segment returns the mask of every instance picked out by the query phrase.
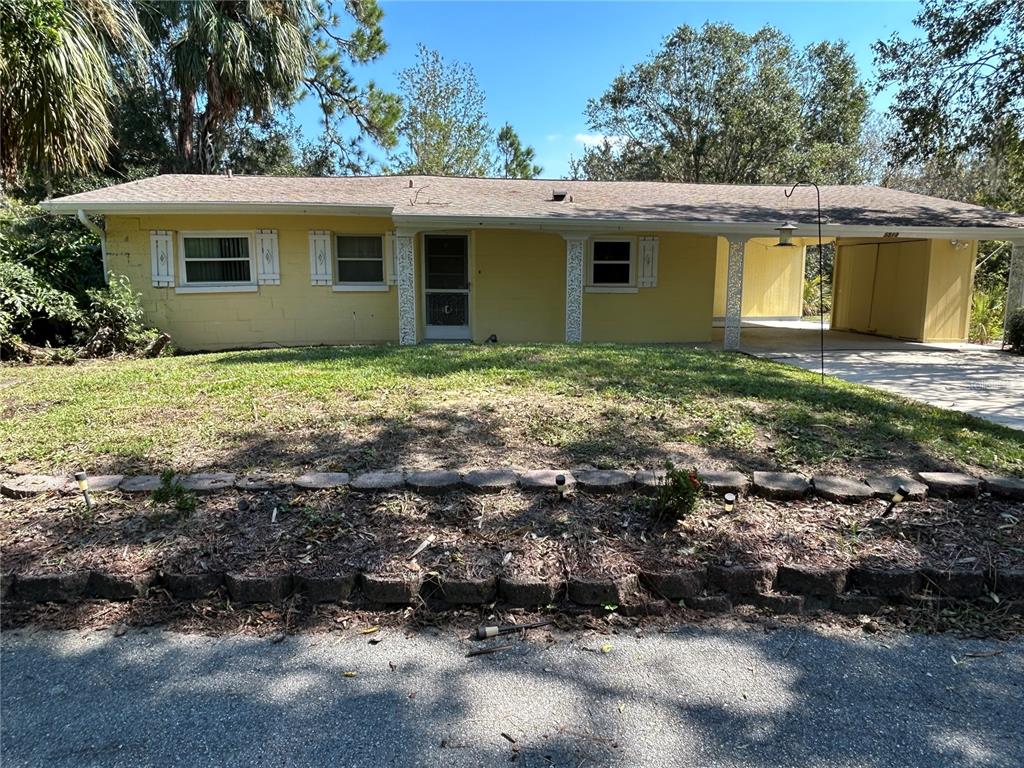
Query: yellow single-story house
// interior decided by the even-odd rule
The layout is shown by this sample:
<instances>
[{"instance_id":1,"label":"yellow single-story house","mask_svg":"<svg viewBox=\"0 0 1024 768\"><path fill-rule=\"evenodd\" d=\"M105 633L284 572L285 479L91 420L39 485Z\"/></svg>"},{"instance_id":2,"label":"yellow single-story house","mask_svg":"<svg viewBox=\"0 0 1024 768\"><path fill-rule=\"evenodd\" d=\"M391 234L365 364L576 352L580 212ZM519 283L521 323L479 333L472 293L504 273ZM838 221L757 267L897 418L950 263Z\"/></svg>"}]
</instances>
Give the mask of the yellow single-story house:
<instances>
[{"instance_id":1,"label":"yellow single-story house","mask_svg":"<svg viewBox=\"0 0 1024 768\"><path fill-rule=\"evenodd\" d=\"M140 293L149 323L170 333L180 348L198 350L287 345L417 342L435 340L526 342L708 342L717 321L725 325L725 348L738 348L744 318L796 318L802 314L805 248L818 242L815 190L801 187L789 198L784 187L397 176L312 178L231 176L227 175L164 175L56 199L43 204L51 212L74 214L102 235L106 272L127 275ZM833 327L921 341L965 340L968 329L972 279L979 239L1016 239L1011 292L1024 290L1024 219L981 207L872 186L822 186L822 238L836 244Z\"/></svg>"}]
</instances>

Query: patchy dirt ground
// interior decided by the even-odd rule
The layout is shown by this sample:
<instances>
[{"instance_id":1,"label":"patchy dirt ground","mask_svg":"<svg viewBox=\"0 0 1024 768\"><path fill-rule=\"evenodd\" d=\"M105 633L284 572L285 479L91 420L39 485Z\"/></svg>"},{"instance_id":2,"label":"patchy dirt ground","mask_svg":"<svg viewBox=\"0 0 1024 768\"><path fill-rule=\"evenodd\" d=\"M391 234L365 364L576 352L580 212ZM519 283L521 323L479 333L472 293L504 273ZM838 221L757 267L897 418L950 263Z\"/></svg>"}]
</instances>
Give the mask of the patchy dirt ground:
<instances>
[{"instance_id":1,"label":"patchy dirt ground","mask_svg":"<svg viewBox=\"0 0 1024 768\"><path fill-rule=\"evenodd\" d=\"M127 576L151 570L192 573L214 570L240 573L303 572L313 575L357 571L394 574L419 571L455 577L493 575L563 578L592 575L605 577L712 562L754 563L761 561L815 565L847 565L855 563L976 569L1024 567L1024 510L1021 505L991 499L905 503L884 519L880 500L854 506L812 499L788 503L746 497L728 514L717 499L701 499L696 510L681 520L659 518L641 495L597 496L577 492L562 500L550 495L508 492L491 496L457 492L433 498L407 493L368 495L342 491L302 492L289 490L277 493L228 493L198 498L194 511L180 512L169 504L115 494L103 494L91 514L77 497L55 496L4 502L0 533L4 570L26 573L98 568ZM415 559L412 552L432 535L431 543Z\"/></svg>"},{"instance_id":2,"label":"patchy dirt ground","mask_svg":"<svg viewBox=\"0 0 1024 768\"><path fill-rule=\"evenodd\" d=\"M550 620L551 626L528 631L531 637L550 641L552 630L575 632L583 636L677 631L681 625L728 626L739 622L761 625L766 632L800 624L844 632L895 634L906 632L952 632L963 636L1007 639L1024 634L1024 617L1010 614L1001 606L980 607L969 603L936 609L908 606L887 606L873 618L844 616L823 610L799 616L774 616L748 605L737 606L725 616L710 615L678 606L668 606L664 613L632 617L603 609L566 611L563 606L537 612L518 610L499 611L491 607L433 612L422 605L391 611L366 611L333 604L310 604L295 595L282 606L237 606L224 599L206 599L189 603L174 600L163 592L130 602L85 601L73 604L5 605L0 620L3 631L30 628L87 631L113 630L115 637L129 628L145 628L211 635L242 634L266 637L272 642L281 642L292 634L333 633L362 636L370 643L378 642L380 629L390 628L411 632L427 627L435 627L471 636L479 624L525 624Z\"/></svg>"}]
</instances>

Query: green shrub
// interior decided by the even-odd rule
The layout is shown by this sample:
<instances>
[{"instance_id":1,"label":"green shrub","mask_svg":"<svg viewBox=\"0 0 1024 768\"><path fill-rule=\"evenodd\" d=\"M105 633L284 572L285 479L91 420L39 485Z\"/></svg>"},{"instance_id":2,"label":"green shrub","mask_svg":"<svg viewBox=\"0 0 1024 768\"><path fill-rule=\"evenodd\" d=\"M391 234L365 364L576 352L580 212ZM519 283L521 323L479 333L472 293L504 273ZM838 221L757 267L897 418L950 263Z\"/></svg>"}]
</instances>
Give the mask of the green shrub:
<instances>
[{"instance_id":1,"label":"green shrub","mask_svg":"<svg viewBox=\"0 0 1024 768\"><path fill-rule=\"evenodd\" d=\"M62 345L71 343L83 327L84 319L72 295L50 286L30 267L0 257L0 348L6 348L14 338L20 338L29 343L41 345L45 344Z\"/></svg>"},{"instance_id":2,"label":"green shrub","mask_svg":"<svg viewBox=\"0 0 1024 768\"><path fill-rule=\"evenodd\" d=\"M86 323L89 337L95 337L97 333L105 330L102 348L92 351L99 354L131 353L139 350L153 338L153 332L145 327L143 310L139 302L140 295L134 292L127 276L110 274L108 287L100 289L91 289L87 291L89 307L86 313Z\"/></svg>"},{"instance_id":3,"label":"green shrub","mask_svg":"<svg viewBox=\"0 0 1024 768\"><path fill-rule=\"evenodd\" d=\"M1024 354L1024 307L1020 307L1011 313L1007 321L1005 337L1004 340L1011 350L1019 354Z\"/></svg>"},{"instance_id":4,"label":"green shrub","mask_svg":"<svg viewBox=\"0 0 1024 768\"><path fill-rule=\"evenodd\" d=\"M1001 287L992 285L977 285L972 295L969 340L976 343L987 344L1002 335L1005 289Z\"/></svg>"},{"instance_id":5,"label":"green shrub","mask_svg":"<svg viewBox=\"0 0 1024 768\"><path fill-rule=\"evenodd\" d=\"M676 468L672 462L666 462L665 466L666 474L659 484L653 500L653 511L659 519L680 519L693 511L700 496L701 490L700 476L695 468L684 470Z\"/></svg>"},{"instance_id":6,"label":"green shrub","mask_svg":"<svg viewBox=\"0 0 1024 768\"><path fill-rule=\"evenodd\" d=\"M160 474L161 486L151 493L153 501L160 504L169 504L184 517L188 516L194 511L197 504L197 498L195 494L185 490L172 470L166 470Z\"/></svg>"},{"instance_id":7,"label":"green shrub","mask_svg":"<svg viewBox=\"0 0 1024 768\"><path fill-rule=\"evenodd\" d=\"M831 312L832 302L832 290L830 282L826 280L824 284L824 294L819 293L822 280L821 276L815 276L804 281L803 296L803 316L819 316L823 310L826 315Z\"/></svg>"}]
</instances>

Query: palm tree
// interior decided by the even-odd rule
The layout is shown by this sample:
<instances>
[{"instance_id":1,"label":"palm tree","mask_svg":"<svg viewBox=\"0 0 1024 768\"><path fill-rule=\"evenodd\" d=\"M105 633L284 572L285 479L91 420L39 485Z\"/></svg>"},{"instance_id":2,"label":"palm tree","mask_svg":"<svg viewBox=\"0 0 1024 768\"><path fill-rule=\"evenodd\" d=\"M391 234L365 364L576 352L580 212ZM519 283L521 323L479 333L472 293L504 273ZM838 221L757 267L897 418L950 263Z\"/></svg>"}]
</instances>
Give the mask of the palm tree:
<instances>
[{"instance_id":1,"label":"palm tree","mask_svg":"<svg viewBox=\"0 0 1024 768\"><path fill-rule=\"evenodd\" d=\"M112 137L109 112L117 91L117 66L124 63L129 69L141 65L149 44L131 0L41 0L32 3L21 0L0 0L0 15L4 20L0 34L0 171L6 184L26 173L39 175L47 185L56 176L83 172L105 161Z\"/></svg>"},{"instance_id":2,"label":"palm tree","mask_svg":"<svg viewBox=\"0 0 1024 768\"><path fill-rule=\"evenodd\" d=\"M264 119L278 103L287 103L293 99L315 54L312 30L316 9L310 0L246 0L192 0L178 2L163 9L172 23L169 56L174 83L179 92L177 136L178 157L189 167L208 171L222 144L224 129L243 108L257 121Z\"/></svg>"}]
</instances>

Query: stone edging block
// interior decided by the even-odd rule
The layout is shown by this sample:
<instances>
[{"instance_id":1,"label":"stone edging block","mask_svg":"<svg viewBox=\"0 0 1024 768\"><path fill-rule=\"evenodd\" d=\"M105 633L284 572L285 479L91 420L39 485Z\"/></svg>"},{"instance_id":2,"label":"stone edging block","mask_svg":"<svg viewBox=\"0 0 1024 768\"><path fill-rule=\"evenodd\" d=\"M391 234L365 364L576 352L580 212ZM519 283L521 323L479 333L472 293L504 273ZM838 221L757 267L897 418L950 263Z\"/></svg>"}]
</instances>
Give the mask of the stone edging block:
<instances>
[{"instance_id":1,"label":"stone edging block","mask_svg":"<svg viewBox=\"0 0 1024 768\"><path fill-rule=\"evenodd\" d=\"M825 606L844 614L872 614L889 601L933 609L983 597L990 589L1005 597L1004 605L1024 605L1024 570L1006 569L986 574L980 570L891 568L875 564L854 565L850 568L761 563L752 565L717 565L630 574L614 578L574 577L567 583L526 577L513 578L494 575L475 578L434 576L425 581L422 574L379 575L347 573L320 575L282 573L245 575L219 572L122 575L94 571L36 574L3 573L0 585L5 596L23 603L72 602L85 598L125 601L144 596L153 588L161 585L172 597L189 601L208 597L224 590L232 601L242 604L279 603L294 592L313 602L343 602L352 598L357 582L371 607L409 605L424 596L452 606L486 605L498 599L508 606L530 608L548 605L565 598L582 607L618 605L627 613L663 612L670 602L707 612L728 611L733 603L745 603L776 613L796 613Z\"/></svg>"},{"instance_id":2,"label":"stone edging block","mask_svg":"<svg viewBox=\"0 0 1024 768\"><path fill-rule=\"evenodd\" d=\"M811 482L815 494L828 500L843 503L860 503L872 499L874 491L867 484L856 480L838 476L827 476L815 475Z\"/></svg>"},{"instance_id":3,"label":"stone edging block","mask_svg":"<svg viewBox=\"0 0 1024 768\"><path fill-rule=\"evenodd\" d=\"M917 474L921 481L927 485L931 496L943 498L969 498L978 496L982 480L966 474L954 472L921 472Z\"/></svg>"},{"instance_id":4,"label":"stone edging block","mask_svg":"<svg viewBox=\"0 0 1024 768\"><path fill-rule=\"evenodd\" d=\"M4 481L0 487L0 494L12 498L24 498L47 493L57 493L64 489L68 481L68 477L57 477L45 475L18 475Z\"/></svg>"},{"instance_id":5,"label":"stone edging block","mask_svg":"<svg viewBox=\"0 0 1024 768\"><path fill-rule=\"evenodd\" d=\"M810 487L809 482L802 476L794 473L776 472L754 472L752 484L754 492L769 499L782 500L794 500L803 498L807 493Z\"/></svg>"},{"instance_id":6,"label":"stone edging block","mask_svg":"<svg viewBox=\"0 0 1024 768\"><path fill-rule=\"evenodd\" d=\"M517 486L519 479L518 473L511 469L505 468L487 469L472 469L462 476L462 483L468 490L480 493L497 493Z\"/></svg>"}]
</instances>

